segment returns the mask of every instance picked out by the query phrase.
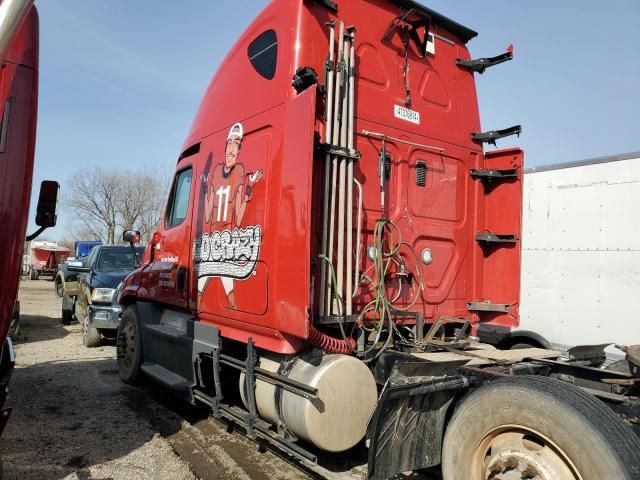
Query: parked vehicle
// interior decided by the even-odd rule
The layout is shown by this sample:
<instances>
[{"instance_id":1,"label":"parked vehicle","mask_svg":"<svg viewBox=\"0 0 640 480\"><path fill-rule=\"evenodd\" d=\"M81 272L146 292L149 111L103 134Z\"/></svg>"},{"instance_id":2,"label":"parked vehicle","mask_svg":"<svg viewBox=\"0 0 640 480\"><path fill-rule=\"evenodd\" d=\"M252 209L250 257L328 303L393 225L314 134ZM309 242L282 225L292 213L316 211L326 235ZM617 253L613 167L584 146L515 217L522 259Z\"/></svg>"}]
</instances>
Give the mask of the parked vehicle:
<instances>
[{"instance_id":1,"label":"parked vehicle","mask_svg":"<svg viewBox=\"0 0 640 480\"><path fill-rule=\"evenodd\" d=\"M99 245L94 247L82 263L82 266L68 266L69 271L78 273L78 279L77 298L75 302L75 314L83 328L83 344L88 347L94 347L100 344L102 336L114 337L120 321L121 308L117 301L117 295L122 279L139 264L139 258L144 251L144 247L133 247L122 245ZM63 321L65 314L63 303Z\"/></svg>"},{"instance_id":2,"label":"parked vehicle","mask_svg":"<svg viewBox=\"0 0 640 480\"><path fill-rule=\"evenodd\" d=\"M102 240L84 240L82 241L76 241L74 244L74 256L76 260L88 256L90 252L95 246L102 245Z\"/></svg>"},{"instance_id":3,"label":"parked vehicle","mask_svg":"<svg viewBox=\"0 0 640 480\"><path fill-rule=\"evenodd\" d=\"M83 261L94 247L102 244L102 241L75 241L74 256L59 266L58 271L54 280L54 288L57 296L62 298L62 309L61 316L63 325L69 324L73 321L75 308L75 304L78 294L78 271L69 271L69 267L83 267Z\"/></svg>"},{"instance_id":4,"label":"parked vehicle","mask_svg":"<svg viewBox=\"0 0 640 480\"><path fill-rule=\"evenodd\" d=\"M30 271L30 280L36 280L45 275L50 275L55 279L58 269L59 264L64 263L68 258L70 251L69 249L61 246L54 242L41 241L43 242L31 242L31 253L30 258L31 262Z\"/></svg>"},{"instance_id":5,"label":"parked vehicle","mask_svg":"<svg viewBox=\"0 0 640 480\"><path fill-rule=\"evenodd\" d=\"M25 238L27 225L32 182L37 114L38 70L38 16L32 0L4 0L1 6L0 27L0 146L0 216L2 223L0 238L4 253L0 257L0 271L2 275L2 286L0 292L0 409L4 404L15 358L11 339L7 336L12 320L19 320L19 306L16 301L22 264L24 243L34 239L45 229L55 225L57 200L59 185L52 181L41 182L35 222L39 229ZM3 409L0 413L0 433L2 432L10 415L10 409Z\"/></svg>"},{"instance_id":6,"label":"parked vehicle","mask_svg":"<svg viewBox=\"0 0 640 480\"><path fill-rule=\"evenodd\" d=\"M75 316L75 305L78 295L78 272L69 270L70 267L82 267L84 258L76 260L69 260L61 265L54 281L56 295L62 298L61 313L62 324L67 325L71 323Z\"/></svg>"},{"instance_id":7,"label":"parked vehicle","mask_svg":"<svg viewBox=\"0 0 640 480\"><path fill-rule=\"evenodd\" d=\"M207 404L215 415L242 427L250 438L264 439L302 461L317 461L316 451L345 452L366 439L369 478L381 479L421 468L442 465L444 480L483 480L503 478L640 479L640 442L636 418L640 417L639 382L631 373L617 373L559 360L559 352L538 348L499 350L476 340L480 325L518 326L523 152L517 148L484 152L481 145L521 131L519 127L481 132L473 74L513 58L511 50L492 58L471 59L466 44L477 33L423 6L408 0L303 1L273 0L232 48L207 90L178 160L166 210L139 267L124 280L119 297L123 310L117 341L119 373L124 382L133 383L144 373L187 400ZM640 349L629 349L630 363L640 365Z\"/></svg>"}]
</instances>

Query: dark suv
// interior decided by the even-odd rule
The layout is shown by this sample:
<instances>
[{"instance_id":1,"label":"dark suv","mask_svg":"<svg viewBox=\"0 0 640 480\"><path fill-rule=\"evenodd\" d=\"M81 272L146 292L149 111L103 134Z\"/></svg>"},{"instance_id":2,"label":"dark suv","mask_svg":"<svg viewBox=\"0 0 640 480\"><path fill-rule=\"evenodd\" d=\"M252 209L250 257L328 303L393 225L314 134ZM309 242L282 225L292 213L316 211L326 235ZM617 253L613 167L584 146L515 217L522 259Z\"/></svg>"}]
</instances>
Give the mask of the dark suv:
<instances>
[{"instance_id":1,"label":"dark suv","mask_svg":"<svg viewBox=\"0 0 640 480\"><path fill-rule=\"evenodd\" d=\"M120 320L121 308L118 303L118 292L121 281L138 265L145 247L139 247L108 245L101 245L93 248L88 256L84 259L82 267L69 266L69 271L78 271L78 290L75 311L76 316L83 327L83 344L88 347L94 347L100 344L102 336L115 337Z\"/></svg>"}]
</instances>

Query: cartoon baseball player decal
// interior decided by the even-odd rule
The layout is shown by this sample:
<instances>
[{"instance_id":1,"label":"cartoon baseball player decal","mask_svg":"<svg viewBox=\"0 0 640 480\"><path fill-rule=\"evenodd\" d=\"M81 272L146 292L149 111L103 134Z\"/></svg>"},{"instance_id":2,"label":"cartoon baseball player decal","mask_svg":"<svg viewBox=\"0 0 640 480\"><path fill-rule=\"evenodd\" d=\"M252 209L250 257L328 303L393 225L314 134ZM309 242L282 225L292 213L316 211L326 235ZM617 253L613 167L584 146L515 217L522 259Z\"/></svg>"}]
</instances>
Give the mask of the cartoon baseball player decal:
<instances>
[{"instance_id":1,"label":"cartoon baseball player decal","mask_svg":"<svg viewBox=\"0 0 640 480\"><path fill-rule=\"evenodd\" d=\"M234 291L234 279L245 279L254 271L260 242L260 226L241 228L242 221L254 187L263 178L263 171L259 170L245 174L244 165L237 161L241 149L243 137L243 127L241 123L235 123L231 128L227 136L224 162L218 163L208 179L207 191L204 208L204 223L210 225L209 233L204 233L195 239L195 253L198 276L198 291L202 295L212 277L220 277L230 308L236 309L236 301Z\"/></svg>"}]
</instances>

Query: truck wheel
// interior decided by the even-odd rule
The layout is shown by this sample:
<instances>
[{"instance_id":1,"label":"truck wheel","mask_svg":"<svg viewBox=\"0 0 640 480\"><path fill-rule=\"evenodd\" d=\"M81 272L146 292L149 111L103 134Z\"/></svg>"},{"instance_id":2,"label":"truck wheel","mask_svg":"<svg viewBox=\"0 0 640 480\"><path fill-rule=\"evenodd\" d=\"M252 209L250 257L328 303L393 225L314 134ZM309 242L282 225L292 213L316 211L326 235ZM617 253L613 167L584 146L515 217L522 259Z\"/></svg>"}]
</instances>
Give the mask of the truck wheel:
<instances>
[{"instance_id":1,"label":"truck wheel","mask_svg":"<svg viewBox=\"0 0 640 480\"><path fill-rule=\"evenodd\" d=\"M84 320L83 337L83 345L90 348L96 347L100 345L101 341L101 336L98 330L94 327L90 326L89 321L89 316L87 315Z\"/></svg>"},{"instance_id":2,"label":"truck wheel","mask_svg":"<svg viewBox=\"0 0 640 480\"><path fill-rule=\"evenodd\" d=\"M30 269L30 280L35 280L37 279L36 275L36 271L34 269Z\"/></svg>"},{"instance_id":3,"label":"truck wheel","mask_svg":"<svg viewBox=\"0 0 640 480\"><path fill-rule=\"evenodd\" d=\"M142 346L140 334L140 324L137 316L137 312L134 304L126 307L122 315L120 324L118 328L116 343L117 358L120 378L126 383L131 384L135 384L138 380L142 358Z\"/></svg>"},{"instance_id":4,"label":"truck wheel","mask_svg":"<svg viewBox=\"0 0 640 480\"><path fill-rule=\"evenodd\" d=\"M18 301L16 301L8 333L8 336L14 338L19 334L20 328L20 305ZM2 478L0 475L0 479Z\"/></svg>"},{"instance_id":5,"label":"truck wheel","mask_svg":"<svg viewBox=\"0 0 640 480\"><path fill-rule=\"evenodd\" d=\"M600 479L640 480L640 440L616 414L600 401L577 387L547 377L524 376L495 381L480 388L468 395L457 408L445 433L442 458L443 480L561 479L565 480Z\"/></svg>"},{"instance_id":6,"label":"truck wheel","mask_svg":"<svg viewBox=\"0 0 640 480\"><path fill-rule=\"evenodd\" d=\"M62 312L61 316L63 325L67 325L71 324L73 320L74 308L74 298L66 295L63 295L62 300Z\"/></svg>"},{"instance_id":7,"label":"truck wheel","mask_svg":"<svg viewBox=\"0 0 640 480\"><path fill-rule=\"evenodd\" d=\"M62 298L64 295L64 289L61 278L57 276L55 279L55 288L56 296Z\"/></svg>"}]
</instances>

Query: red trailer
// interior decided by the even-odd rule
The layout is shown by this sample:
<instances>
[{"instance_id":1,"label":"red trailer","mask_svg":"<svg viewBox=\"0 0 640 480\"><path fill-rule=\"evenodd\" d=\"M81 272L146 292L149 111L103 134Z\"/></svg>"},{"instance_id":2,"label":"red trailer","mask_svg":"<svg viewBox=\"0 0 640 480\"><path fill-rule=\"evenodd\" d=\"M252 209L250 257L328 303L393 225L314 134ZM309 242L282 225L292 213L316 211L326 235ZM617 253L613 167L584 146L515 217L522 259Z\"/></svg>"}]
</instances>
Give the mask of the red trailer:
<instances>
[{"instance_id":1,"label":"red trailer","mask_svg":"<svg viewBox=\"0 0 640 480\"><path fill-rule=\"evenodd\" d=\"M44 275L56 276L58 270L58 266L66 261L70 253L70 249L63 247L51 242L42 241L42 242L31 242L30 273L30 278L35 281Z\"/></svg>"},{"instance_id":2,"label":"red trailer","mask_svg":"<svg viewBox=\"0 0 640 480\"><path fill-rule=\"evenodd\" d=\"M640 402L631 399L639 383L628 373L598 373L558 361L558 352L540 349L500 351L476 341L479 325L517 326L518 322L523 151L516 149L483 151L483 144L520 132L520 127L481 132L474 75L512 58L512 49L496 57L472 59L466 45L477 33L415 2L403 0L302 1L273 0L246 31L222 63L205 94L179 159L164 218L146 249L142 265L125 280L119 297L124 309L117 342L120 374L125 382L135 382L142 372L190 400L209 404L214 415L243 426L250 438L261 437L304 461L315 461L317 449L338 453L368 440L370 478L387 478L404 471L442 464L445 480L490 479L518 469L522 478L637 478L640 474L640 440L611 406L597 400L614 395L631 410L640 413ZM588 391L551 377L569 378Z\"/></svg>"}]
</instances>

